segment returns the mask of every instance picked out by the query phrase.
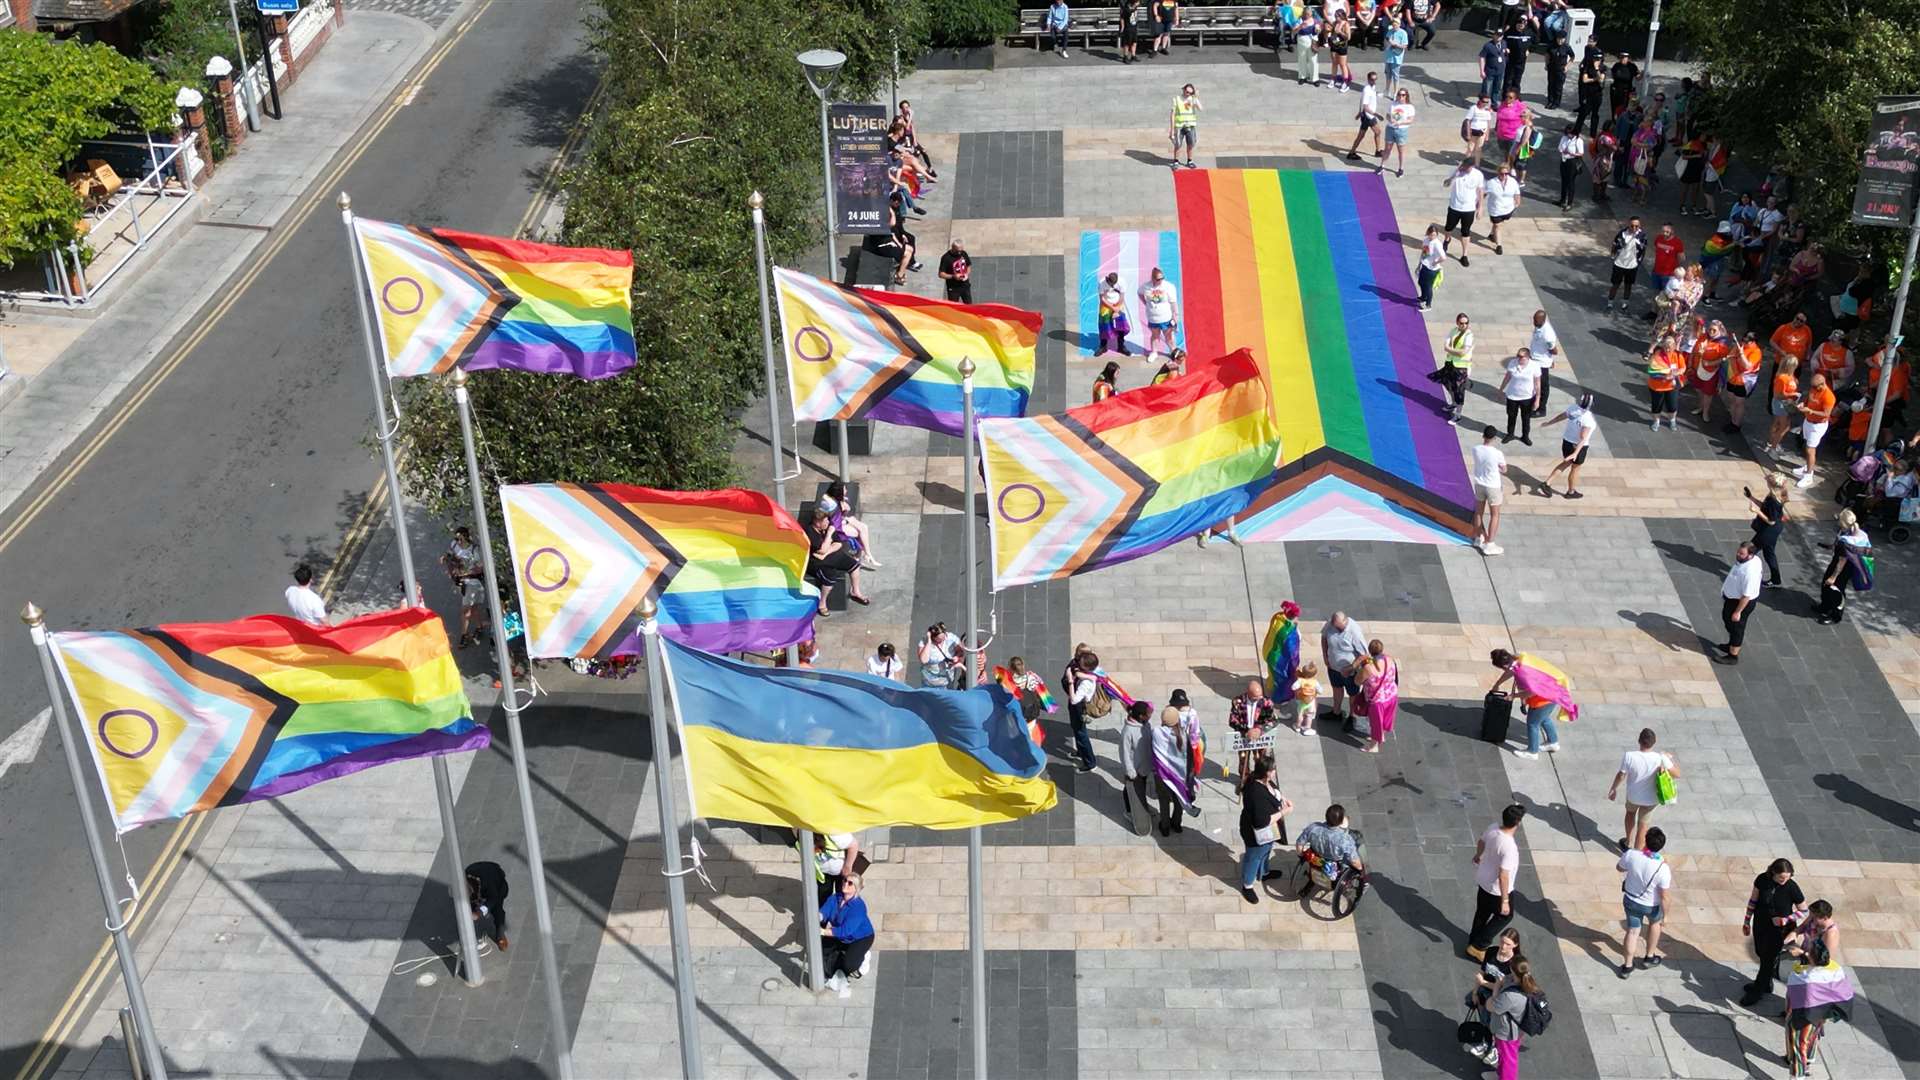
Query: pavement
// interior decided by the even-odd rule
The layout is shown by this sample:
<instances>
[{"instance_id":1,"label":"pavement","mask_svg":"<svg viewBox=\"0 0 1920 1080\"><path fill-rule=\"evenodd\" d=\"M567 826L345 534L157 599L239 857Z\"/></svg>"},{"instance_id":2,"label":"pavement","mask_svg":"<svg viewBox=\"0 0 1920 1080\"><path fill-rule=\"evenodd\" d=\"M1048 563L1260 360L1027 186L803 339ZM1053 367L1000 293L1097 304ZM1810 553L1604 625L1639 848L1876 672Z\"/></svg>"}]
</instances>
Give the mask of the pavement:
<instances>
[{"instance_id":1,"label":"pavement","mask_svg":"<svg viewBox=\"0 0 1920 1080\"><path fill-rule=\"evenodd\" d=\"M1080 640L1134 693L1158 701L1177 686L1192 695L1215 748L1196 818L1179 835L1136 837L1123 819L1113 725L1096 727L1097 771L1050 763L1061 804L1047 814L985 833L990 1067L993 1077L1482 1077L1452 1039L1470 967L1458 957L1472 903L1471 847L1507 802L1527 805L1515 918L1557 1018L1522 1056L1529 1078L1780 1077L1780 1000L1749 1011L1735 1002L1753 964L1738 927L1749 883L1771 858L1792 858L1808 896L1833 900L1859 995L1851 1022L1829 1026L1815 1073L1833 1080L1920 1078L1920 636L1911 551L1883 548L1877 587L1832 628L1809 617L1833 478L1796 498L1782 590L1766 593L1740 667L1709 663L1702 644L1719 636L1712 592L1748 517L1738 489L1761 478L1752 436L1638 427L1637 322L1600 311L1594 268L1615 221L1539 202L1552 163L1542 164L1498 255L1451 267L1428 330L1468 309L1488 357L1520 344L1534 309L1548 310L1567 350L1555 381L1601 395L1603 424L1577 502L1510 495L1498 559L1460 548L1330 542L1175 549L1093 574L981 597L995 663L1017 654L1051 677ZM477 989L451 978L425 767L377 769L275 801L203 815L186 868L139 939L161 1038L177 1072L232 1076L553 1076L505 759L495 750L461 761L457 815L468 853L509 867L520 931ZM1097 48L1065 60L1003 49L999 71L920 72L903 83L943 178L916 227L927 262L957 234L975 257L975 297L1043 311L1035 408L1081 403L1096 366L1071 351L1082 228L1173 228L1163 103L1187 79L1202 86L1204 164L1343 168L1356 98L1299 87L1265 51L1213 46L1122 68ZM971 1075L964 854L956 836L894 827L865 877L879 936L873 971L846 1000L804 989L795 854L767 829L701 825L705 878L687 880L702 1047L708 1077L957 1077ZM577 1075L652 1078L680 1067L643 680L596 683L544 669L544 696L525 715ZM1302 603L1308 628L1343 608L1400 661L1405 679L1397 733L1377 757L1328 722L1280 756L1294 830L1340 800L1366 835L1376 886L1346 920L1271 887L1254 906L1237 895L1237 807L1222 777L1225 701L1259 669L1259 633L1284 598ZM855 668L883 640L909 649L926 623L963 617L965 507L957 443L883 425L854 473L883 568L863 582L875 602L820 625L823 666ZM97 621L273 607L293 536L325 546L338 532L307 500L255 506L276 459L247 463L245 492L207 493L192 468L158 477L160 454L110 456L121 435L95 461L139 474L116 481L91 464L72 485L91 498L186 488L187 522L218 521L229 573L125 590L83 615ZM1658 812L1676 879L1662 966L1619 979L1618 805L1604 797L1619 755L1646 725L1682 765L1681 802ZM1558 753L1528 761L1476 737L1493 646L1536 652L1571 673L1584 708ZM1407 176L1389 182L1403 231L1438 219L1473 42L1448 33L1409 67L1420 110ZM90 1078L125 1075L108 997L75 1037L61 1071ZM90 581L46 556L43 543L0 549L0 570L81 597ZM159 394L193 392L207 415L249 419L262 388L168 381ZM343 590L359 604L391 595L392 555L376 537ZM317 385L275 420L365 412L350 383ZM766 477L765 422L749 410L738 456L743 477ZM805 446L788 501L807 499L832 459ZM1509 447L1516 489L1553 460L1542 448ZM157 449L276 444L151 432ZM304 322L319 355L352 355L349 344ZM1656 223L1675 195L1660 190L1647 214ZM1065 745L1066 724L1047 722L1047 746ZM909 287L933 294L930 268Z\"/></svg>"}]
</instances>

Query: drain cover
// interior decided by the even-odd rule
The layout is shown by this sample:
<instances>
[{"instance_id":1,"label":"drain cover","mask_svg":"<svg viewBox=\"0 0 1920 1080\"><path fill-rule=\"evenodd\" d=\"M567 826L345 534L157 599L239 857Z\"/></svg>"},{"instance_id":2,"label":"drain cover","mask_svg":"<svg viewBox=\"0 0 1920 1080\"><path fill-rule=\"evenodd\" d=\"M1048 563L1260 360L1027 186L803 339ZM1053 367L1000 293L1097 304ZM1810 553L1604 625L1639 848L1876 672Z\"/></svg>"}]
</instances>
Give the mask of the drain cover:
<instances>
[{"instance_id":1,"label":"drain cover","mask_svg":"<svg viewBox=\"0 0 1920 1080\"><path fill-rule=\"evenodd\" d=\"M778 990L782 984L782 980L775 978L764 979L761 985L762 989L766 991L771 991Z\"/></svg>"},{"instance_id":2,"label":"drain cover","mask_svg":"<svg viewBox=\"0 0 1920 1080\"><path fill-rule=\"evenodd\" d=\"M438 975L430 971L426 971L417 976L415 980L416 985L422 987L429 987L435 985L438 980Z\"/></svg>"}]
</instances>

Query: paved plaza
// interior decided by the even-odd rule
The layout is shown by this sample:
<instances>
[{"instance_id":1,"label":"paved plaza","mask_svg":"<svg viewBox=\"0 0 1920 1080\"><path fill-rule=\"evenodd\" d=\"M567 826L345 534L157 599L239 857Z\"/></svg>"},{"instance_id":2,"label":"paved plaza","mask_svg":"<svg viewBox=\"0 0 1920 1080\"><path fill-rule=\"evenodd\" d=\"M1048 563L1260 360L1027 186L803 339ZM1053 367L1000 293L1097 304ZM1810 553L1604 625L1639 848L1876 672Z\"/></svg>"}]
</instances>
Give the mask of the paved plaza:
<instances>
[{"instance_id":1,"label":"paved plaza","mask_svg":"<svg viewBox=\"0 0 1920 1080\"><path fill-rule=\"evenodd\" d=\"M1645 428L1639 321L1601 311L1605 244L1618 221L1550 205L1558 177L1548 149L1498 254L1476 245L1470 268L1451 264L1427 324L1435 341L1457 310L1475 319L1480 373L1525 341L1533 310L1545 308L1562 336L1555 397L1592 390L1602 419L1579 502L1510 493L1498 559L1461 547L1327 542L1174 548L1120 567L980 598L994 664L1016 655L1053 680L1081 640L1123 686L1154 702L1183 687L1195 701L1213 751L1196 820L1172 838L1134 836L1121 805L1116 716L1095 727L1096 771L1049 759L1060 802L1048 815L985 831L991 1077L1478 1077L1492 1075L1458 1047L1475 839L1510 801L1527 805L1515 919L1557 1019L1522 1055L1530 1078L1784 1077L1779 997L1754 1012L1736 1002L1754 967L1740 924L1749 883L1770 859L1792 858L1808 897L1832 900L1859 995L1850 1023L1829 1025L1815 1075L1834 1080L1920 1079L1920 589L1911 552L1884 551L1879 583L1837 627L1815 624L1809 603L1830 531L1832 477L1796 498L1801 517L1782 546L1787 586L1764 594L1739 667L1710 663L1702 641L1720 639L1716 588L1749 518L1740 487L1760 484L1755 414L1742 436ZM141 948L157 1025L177 1077L514 1077L552 1074L510 760L503 739L455 768L465 857L498 859L513 877L514 949L486 957L486 984L467 988L436 958L450 938L428 767L413 761L209 816ZM959 236L974 257L974 296L1043 311L1034 413L1085 403L1096 367L1075 346L1082 230L1176 228L1165 113L1183 80L1200 87L1202 166L1344 169L1358 96L1301 87L1266 51L1212 45L1129 67L1077 50L1071 60L1002 49L996 71L922 71L902 83L941 176L915 229L927 267L909 287L935 296L937 255ZM873 971L846 1000L804 989L796 855L768 830L700 826L706 879L687 878L706 1076L942 1080L971 1076L964 838L902 827L870 834L866 897L879 931ZM578 1073L613 1080L679 1073L644 680L602 683L550 668L525 719ZM1226 701L1260 670L1260 633L1286 599L1301 604L1304 642L1337 607L1385 642L1404 673L1399 727L1378 756L1331 724L1280 747L1278 778L1296 830L1338 800L1366 834L1375 887L1347 920L1269 891L1253 906L1237 893L1237 803L1223 775ZM854 669L884 640L909 653L926 624L965 618L963 467L957 440L880 425L854 474L883 569L864 577L872 603L820 623L821 665ZM1680 802L1659 812L1675 880L1663 966L1620 979L1619 805L1605 799L1620 753L1650 726L1683 769ZM1406 68L1419 112L1404 178L1386 177L1406 243L1442 215L1476 40L1450 31ZM1557 753L1526 761L1477 737L1491 647L1536 653L1570 673L1584 709ZM126 1076L110 1001L76 1039L61 1075ZM353 603L378 604L394 578L392 546L375 543L347 591ZM1552 433L1508 448L1514 488L1553 465ZM769 489L765 443L746 437L739 466ZM796 505L834 466L808 444ZM1467 406L1476 430L1499 410L1483 383ZM1651 231L1670 216L1676 194L1661 188L1646 213ZM1051 751L1070 743L1063 715L1045 726ZM1145 384L1151 367L1123 365L1122 387Z\"/></svg>"}]
</instances>

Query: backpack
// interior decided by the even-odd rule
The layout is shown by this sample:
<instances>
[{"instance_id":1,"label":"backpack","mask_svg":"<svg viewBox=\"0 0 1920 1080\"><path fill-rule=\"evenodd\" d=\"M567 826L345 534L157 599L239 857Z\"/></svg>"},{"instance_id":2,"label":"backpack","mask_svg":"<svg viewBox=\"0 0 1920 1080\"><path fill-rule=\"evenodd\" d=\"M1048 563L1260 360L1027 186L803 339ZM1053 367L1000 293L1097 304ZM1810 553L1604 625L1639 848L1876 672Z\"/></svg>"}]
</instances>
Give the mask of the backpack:
<instances>
[{"instance_id":1,"label":"backpack","mask_svg":"<svg viewBox=\"0 0 1920 1080\"><path fill-rule=\"evenodd\" d=\"M1543 993L1536 993L1528 996L1527 1003L1518 1021L1518 1026L1521 1032L1530 1037L1536 1037L1545 1033L1552 1019L1552 1012Z\"/></svg>"},{"instance_id":2,"label":"backpack","mask_svg":"<svg viewBox=\"0 0 1920 1080\"><path fill-rule=\"evenodd\" d=\"M1113 708L1113 702L1103 686L1097 686L1094 694L1084 707L1085 715L1091 718L1103 718L1110 714Z\"/></svg>"}]
</instances>

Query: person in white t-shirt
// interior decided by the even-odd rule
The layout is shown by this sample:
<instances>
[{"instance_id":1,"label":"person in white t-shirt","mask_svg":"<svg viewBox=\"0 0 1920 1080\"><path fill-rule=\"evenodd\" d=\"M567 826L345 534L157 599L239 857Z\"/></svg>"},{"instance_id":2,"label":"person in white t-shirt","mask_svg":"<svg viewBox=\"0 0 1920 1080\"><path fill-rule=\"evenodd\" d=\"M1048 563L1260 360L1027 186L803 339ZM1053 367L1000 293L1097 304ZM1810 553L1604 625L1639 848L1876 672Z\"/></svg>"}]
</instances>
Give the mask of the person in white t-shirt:
<instances>
[{"instance_id":1,"label":"person in white t-shirt","mask_svg":"<svg viewBox=\"0 0 1920 1080\"><path fill-rule=\"evenodd\" d=\"M905 683L904 662L899 659L896 646L890 642L883 642L877 648L875 654L867 659L867 669L870 675Z\"/></svg>"},{"instance_id":2,"label":"person in white t-shirt","mask_svg":"<svg viewBox=\"0 0 1920 1080\"><path fill-rule=\"evenodd\" d=\"M1417 275L1420 310L1430 310L1433 300L1433 291L1442 274L1449 239L1439 225L1430 224L1425 232Z\"/></svg>"},{"instance_id":3,"label":"person in white t-shirt","mask_svg":"<svg viewBox=\"0 0 1920 1080\"><path fill-rule=\"evenodd\" d=\"M1178 294L1174 283L1166 278L1162 269L1156 266L1151 271L1150 279L1142 285L1138 291L1148 325L1146 351L1143 358L1150 362L1156 352L1164 351L1170 358L1177 343L1178 313Z\"/></svg>"},{"instance_id":4,"label":"person in white t-shirt","mask_svg":"<svg viewBox=\"0 0 1920 1080\"><path fill-rule=\"evenodd\" d=\"M1597 417L1593 411L1594 395L1589 392L1582 394L1576 402L1548 421L1548 425L1564 421L1568 424L1562 436L1561 450L1562 458L1539 484L1534 494L1547 498L1552 495L1551 481L1563 470L1568 470L1567 488L1563 496L1570 499L1581 499L1585 495L1577 489L1577 480L1580 468L1586 461L1592 436L1597 429Z\"/></svg>"},{"instance_id":5,"label":"person in white t-shirt","mask_svg":"<svg viewBox=\"0 0 1920 1080\"><path fill-rule=\"evenodd\" d=\"M1504 371L1500 385L1506 408L1507 428L1503 441L1510 442L1515 438L1514 427L1517 418L1522 429L1518 439L1525 445L1532 446L1530 434L1533 406L1536 398L1539 369L1529 348L1523 347L1502 364Z\"/></svg>"},{"instance_id":6,"label":"person in white t-shirt","mask_svg":"<svg viewBox=\"0 0 1920 1080\"><path fill-rule=\"evenodd\" d=\"M303 563L296 566L293 572L294 584L287 587L285 591L286 602L293 616L303 622L313 626L324 627L329 625L330 621L323 598L312 587L313 573L308 565Z\"/></svg>"},{"instance_id":7,"label":"person in white t-shirt","mask_svg":"<svg viewBox=\"0 0 1920 1080\"><path fill-rule=\"evenodd\" d=\"M1477 165L1486 139L1494 124L1496 116L1489 97L1481 96L1468 109L1462 125L1462 136L1466 146L1465 155L1467 161Z\"/></svg>"},{"instance_id":8,"label":"person in white t-shirt","mask_svg":"<svg viewBox=\"0 0 1920 1080\"><path fill-rule=\"evenodd\" d=\"M1371 133L1375 157L1383 158L1382 135L1383 118L1380 95L1377 85L1377 72L1368 71L1356 119L1360 127L1346 157L1348 161L1361 161L1358 151L1362 141Z\"/></svg>"},{"instance_id":9,"label":"person in white t-shirt","mask_svg":"<svg viewBox=\"0 0 1920 1080\"><path fill-rule=\"evenodd\" d=\"M1538 392L1532 414L1537 418L1545 417L1551 371L1560 354L1559 339L1544 310L1537 309L1532 316L1533 328L1528 346L1540 368Z\"/></svg>"},{"instance_id":10,"label":"person in white t-shirt","mask_svg":"<svg viewBox=\"0 0 1920 1080\"><path fill-rule=\"evenodd\" d=\"M1504 501L1504 475L1508 466L1503 451L1494 445L1501 432L1490 423L1484 427L1482 445L1473 448L1471 455L1471 480L1476 500L1474 545L1486 556L1498 556L1504 551L1495 541L1499 527L1501 507Z\"/></svg>"},{"instance_id":11,"label":"person in white t-shirt","mask_svg":"<svg viewBox=\"0 0 1920 1080\"><path fill-rule=\"evenodd\" d=\"M1607 793L1608 800L1615 802L1624 783L1626 800L1624 832L1618 843L1623 852L1640 847L1644 841L1650 815L1659 804L1658 775L1663 770L1673 777L1679 777L1679 771L1670 755L1653 749L1656 741L1655 731L1646 727L1639 734L1636 749L1624 753L1617 773Z\"/></svg>"},{"instance_id":12,"label":"person in white t-shirt","mask_svg":"<svg viewBox=\"0 0 1920 1080\"><path fill-rule=\"evenodd\" d=\"M1471 159L1464 161L1443 181L1442 186L1449 189L1448 209L1443 231L1450 233L1458 226L1462 240L1461 263L1463 267L1470 265L1466 245L1471 235L1471 228L1485 194L1485 178Z\"/></svg>"},{"instance_id":13,"label":"person in white t-shirt","mask_svg":"<svg viewBox=\"0 0 1920 1080\"><path fill-rule=\"evenodd\" d=\"M1643 847L1627 850L1615 866L1624 873L1622 894L1626 925L1625 960L1618 969L1619 978L1628 978L1634 969L1639 939L1644 925L1646 940L1645 967L1659 967L1665 960L1658 948L1665 911L1672 889L1672 870L1660 854L1667 840L1662 829L1655 827L1647 830Z\"/></svg>"},{"instance_id":14,"label":"person in white t-shirt","mask_svg":"<svg viewBox=\"0 0 1920 1080\"><path fill-rule=\"evenodd\" d=\"M1486 183L1486 208L1490 225L1489 236L1496 254L1503 254L1503 247L1500 241L1500 226L1512 217L1522 196L1521 182L1515 177L1511 165L1502 163L1499 167L1495 176Z\"/></svg>"}]
</instances>

